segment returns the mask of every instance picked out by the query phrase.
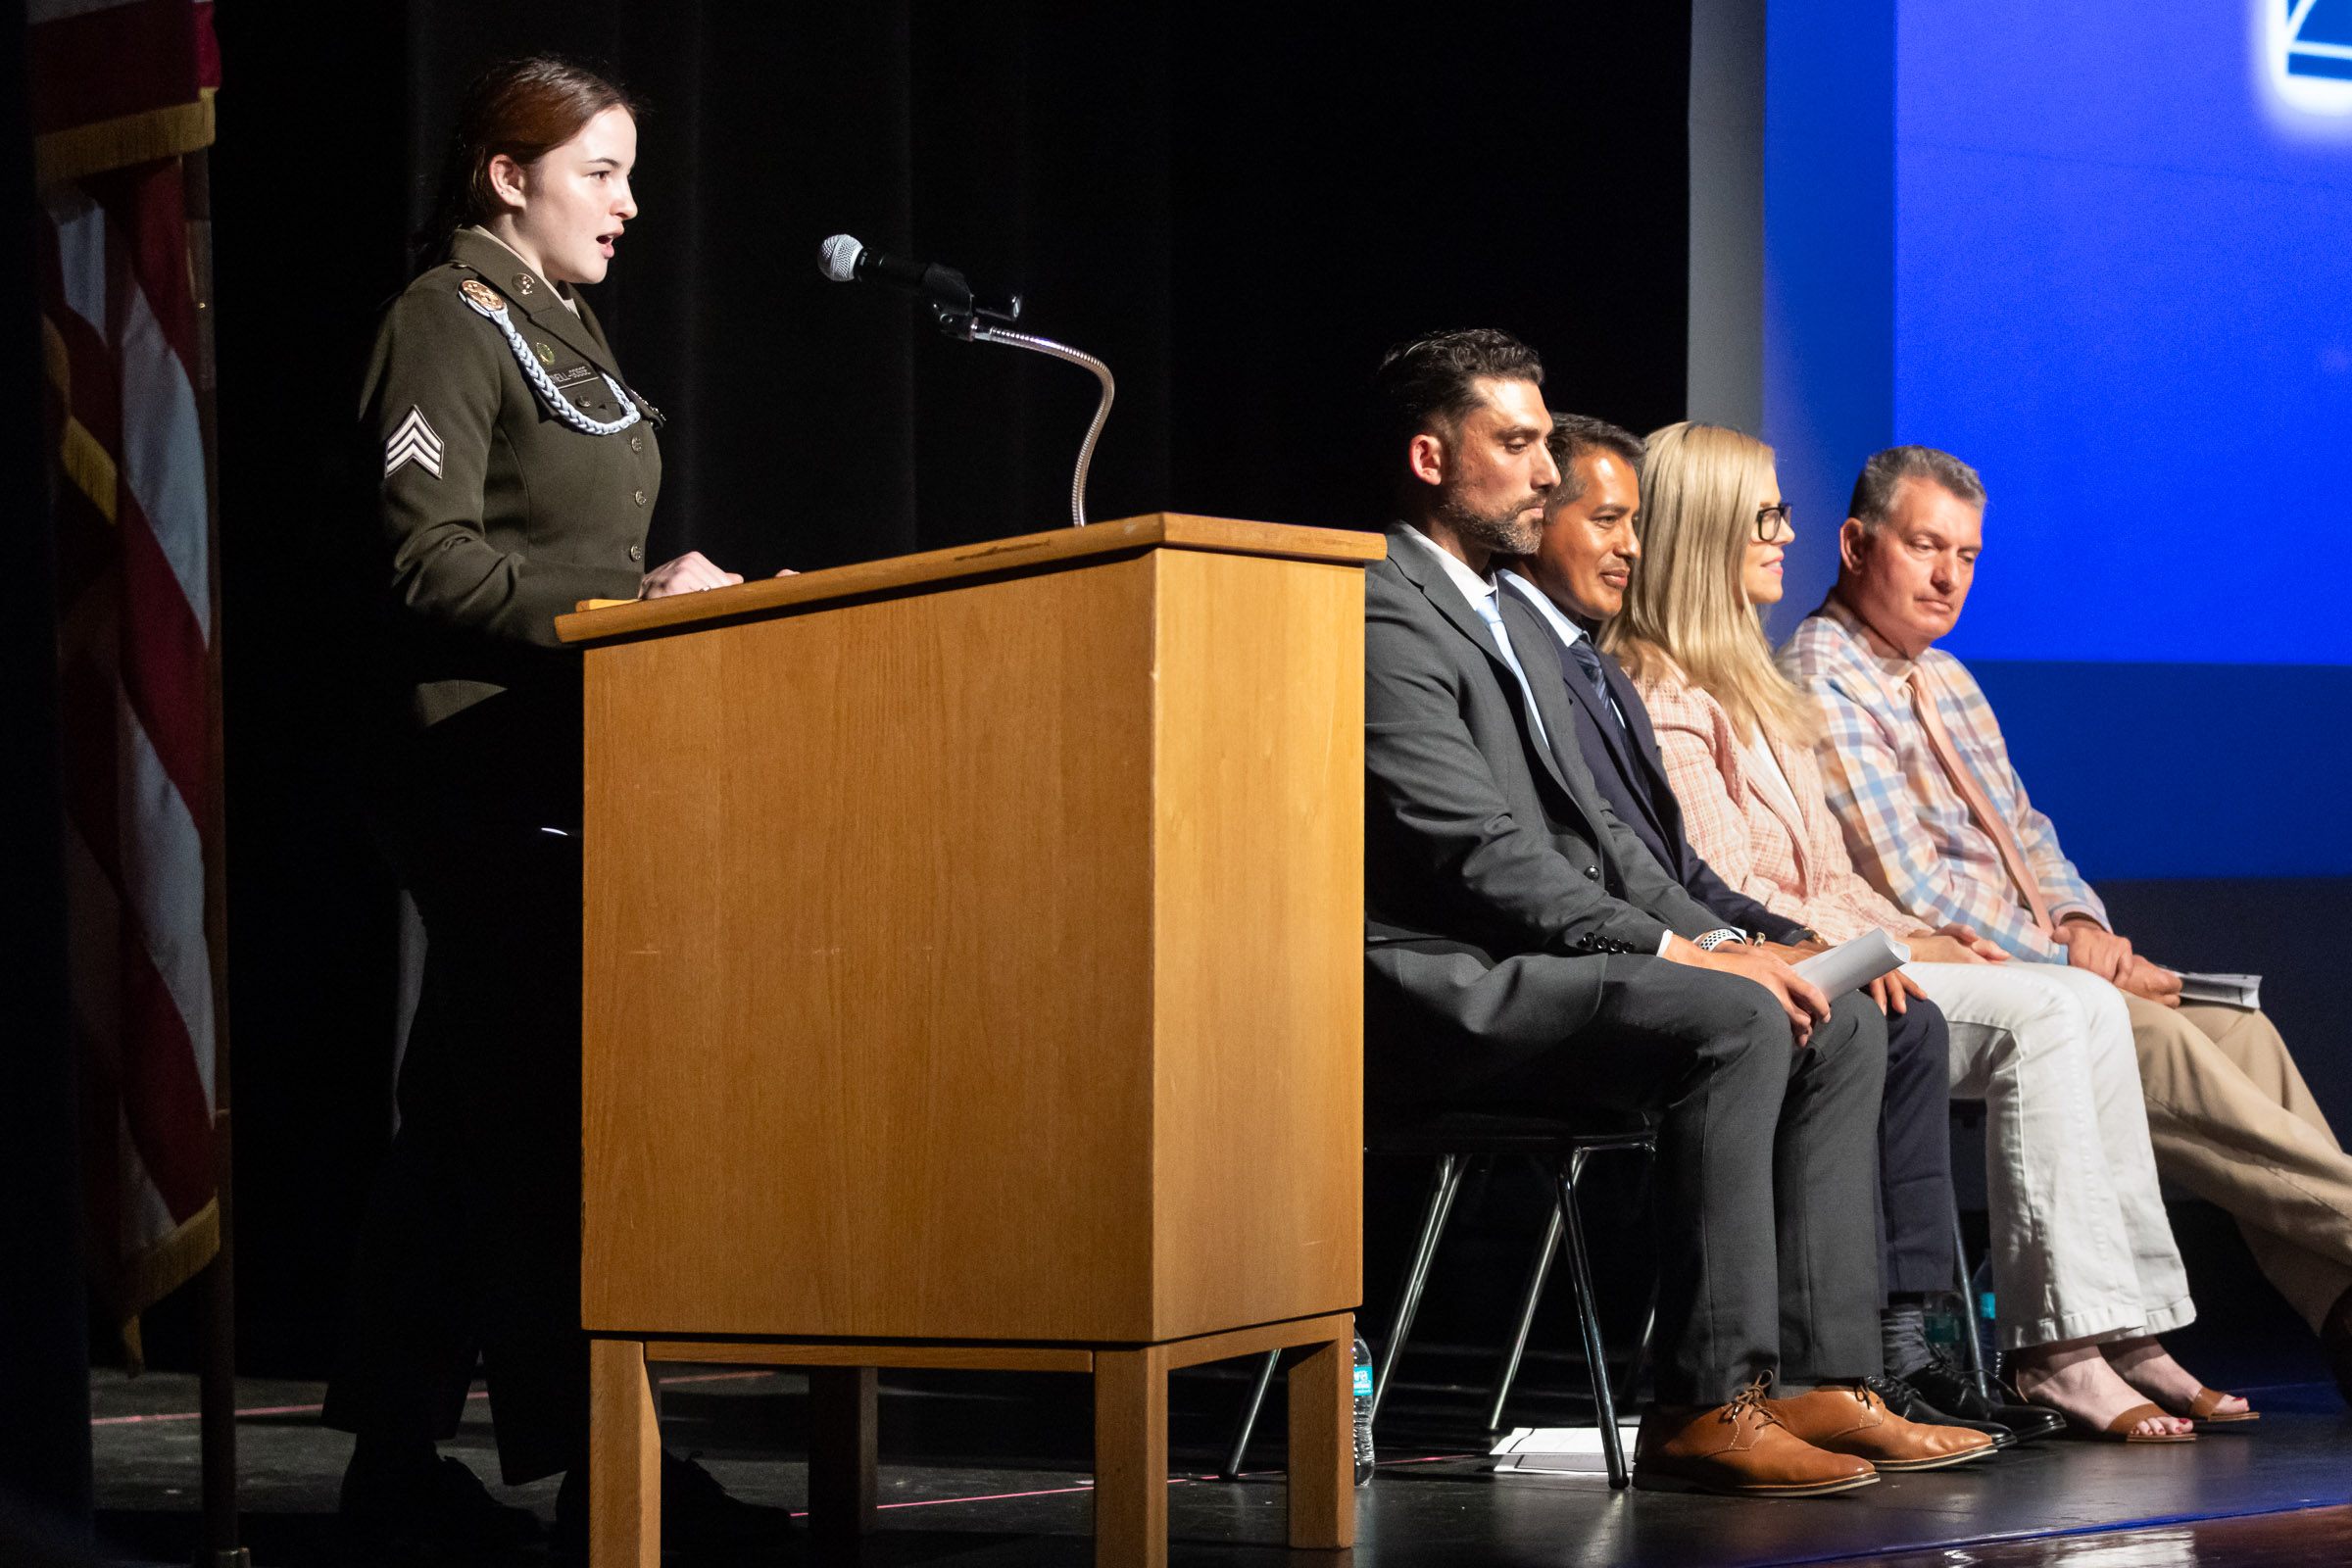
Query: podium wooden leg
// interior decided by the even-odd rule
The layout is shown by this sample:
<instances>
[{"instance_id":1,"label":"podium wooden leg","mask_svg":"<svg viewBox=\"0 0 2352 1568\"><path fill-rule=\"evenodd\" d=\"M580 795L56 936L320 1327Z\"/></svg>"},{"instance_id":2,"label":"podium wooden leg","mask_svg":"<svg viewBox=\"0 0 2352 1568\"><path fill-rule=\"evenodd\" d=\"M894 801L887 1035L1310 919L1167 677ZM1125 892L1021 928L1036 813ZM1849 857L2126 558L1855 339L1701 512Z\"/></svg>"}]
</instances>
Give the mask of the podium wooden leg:
<instances>
[{"instance_id":1,"label":"podium wooden leg","mask_svg":"<svg viewBox=\"0 0 2352 1568\"><path fill-rule=\"evenodd\" d=\"M1094 1514L1097 1568L1165 1568L1167 1544L1168 1353L1164 1346L1148 1346L1136 1350L1099 1351L1095 1354L1095 1457Z\"/></svg>"},{"instance_id":2,"label":"podium wooden leg","mask_svg":"<svg viewBox=\"0 0 2352 1568\"><path fill-rule=\"evenodd\" d=\"M877 1370L870 1367L813 1367L808 1370L811 1420L808 1469L809 1534L829 1562L855 1563L859 1541L875 1524L877 1446Z\"/></svg>"},{"instance_id":3,"label":"podium wooden leg","mask_svg":"<svg viewBox=\"0 0 2352 1568\"><path fill-rule=\"evenodd\" d=\"M1289 1408L1287 1526L1290 1545L1298 1548L1347 1548L1354 1543L1352 1340L1325 1343L1289 1370L1287 1390Z\"/></svg>"},{"instance_id":4,"label":"podium wooden leg","mask_svg":"<svg viewBox=\"0 0 2352 1568\"><path fill-rule=\"evenodd\" d=\"M599 1339L591 1341L589 1568L661 1568L660 1433L642 1342Z\"/></svg>"}]
</instances>

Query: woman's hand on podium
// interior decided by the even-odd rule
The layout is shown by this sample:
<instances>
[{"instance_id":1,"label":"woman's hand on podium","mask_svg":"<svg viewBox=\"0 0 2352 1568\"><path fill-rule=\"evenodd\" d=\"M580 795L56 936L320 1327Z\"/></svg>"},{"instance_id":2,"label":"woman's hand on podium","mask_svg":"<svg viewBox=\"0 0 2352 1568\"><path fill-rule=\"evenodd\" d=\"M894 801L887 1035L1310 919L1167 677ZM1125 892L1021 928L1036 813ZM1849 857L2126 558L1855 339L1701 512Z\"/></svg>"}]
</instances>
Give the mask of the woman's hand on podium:
<instances>
[{"instance_id":1,"label":"woman's hand on podium","mask_svg":"<svg viewBox=\"0 0 2352 1568\"><path fill-rule=\"evenodd\" d=\"M697 551L691 551L645 573L641 581L639 599L653 599L742 583L742 574L724 571Z\"/></svg>"}]
</instances>

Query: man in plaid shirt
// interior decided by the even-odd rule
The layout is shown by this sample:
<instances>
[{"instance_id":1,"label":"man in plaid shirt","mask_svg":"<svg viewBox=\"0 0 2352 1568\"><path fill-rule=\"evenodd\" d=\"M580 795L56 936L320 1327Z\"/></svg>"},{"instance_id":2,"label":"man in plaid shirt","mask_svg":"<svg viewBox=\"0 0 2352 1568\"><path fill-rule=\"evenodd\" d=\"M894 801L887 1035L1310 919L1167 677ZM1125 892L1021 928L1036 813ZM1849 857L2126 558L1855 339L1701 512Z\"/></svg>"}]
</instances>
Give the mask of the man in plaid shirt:
<instances>
[{"instance_id":1,"label":"man in plaid shirt","mask_svg":"<svg viewBox=\"0 0 2352 1568\"><path fill-rule=\"evenodd\" d=\"M1989 704L1963 664L1932 645L1956 624L1974 575L1985 497L1976 471L1950 455L1920 446L1877 453L1865 466L1840 534L1840 575L1830 597L1781 651L1782 667L1820 702L1825 728L1819 755L1828 802L1840 820L1856 869L1928 927L1966 926L2021 960L2073 964L2122 988L2132 1017L2153 1145L2161 1172L2235 1216L2262 1270L2319 1334L2338 1389L2352 1402L2352 1168L2273 1024L2260 1010L2180 1001L2179 977L2136 954L2060 846L2053 823L2028 800Z\"/></svg>"}]
</instances>

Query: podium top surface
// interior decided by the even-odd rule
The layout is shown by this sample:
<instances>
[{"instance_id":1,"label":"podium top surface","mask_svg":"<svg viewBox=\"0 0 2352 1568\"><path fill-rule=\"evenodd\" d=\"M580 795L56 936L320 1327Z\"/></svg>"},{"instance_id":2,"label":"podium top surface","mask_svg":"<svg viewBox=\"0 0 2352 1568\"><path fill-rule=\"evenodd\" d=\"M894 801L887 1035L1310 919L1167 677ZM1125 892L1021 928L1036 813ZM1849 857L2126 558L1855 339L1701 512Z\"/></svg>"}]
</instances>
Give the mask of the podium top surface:
<instances>
[{"instance_id":1,"label":"podium top surface","mask_svg":"<svg viewBox=\"0 0 2352 1568\"><path fill-rule=\"evenodd\" d=\"M558 616L557 634L566 643L584 643L967 577L1159 547L1357 564L1384 559L1387 547L1381 534L1169 514L1157 514L1012 537L647 601L627 601Z\"/></svg>"}]
</instances>

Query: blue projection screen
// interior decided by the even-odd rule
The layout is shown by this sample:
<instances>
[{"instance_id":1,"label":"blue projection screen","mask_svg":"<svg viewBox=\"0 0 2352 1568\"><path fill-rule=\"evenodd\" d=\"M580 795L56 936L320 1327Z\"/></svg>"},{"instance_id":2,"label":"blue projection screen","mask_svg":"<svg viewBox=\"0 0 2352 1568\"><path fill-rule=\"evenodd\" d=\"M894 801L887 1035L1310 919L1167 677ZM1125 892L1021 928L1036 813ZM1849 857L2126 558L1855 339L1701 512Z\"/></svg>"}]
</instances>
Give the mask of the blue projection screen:
<instances>
[{"instance_id":1,"label":"blue projection screen","mask_svg":"<svg viewBox=\"0 0 2352 1568\"><path fill-rule=\"evenodd\" d=\"M1780 635L1816 603L1835 569L1835 528L1860 462L1878 446L1918 442L1952 450L1980 467L1990 490L1985 550L1966 614L1944 646L1968 662L1999 710L2021 776L2093 879L2352 875L2352 632L2343 563L2352 534L2352 0L1808 0L1767 10L1763 424L1800 516Z\"/></svg>"},{"instance_id":2,"label":"blue projection screen","mask_svg":"<svg viewBox=\"0 0 2352 1568\"><path fill-rule=\"evenodd\" d=\"M2352 626L2338 562L2352 534L2352 0L2277 0L2151 5L2139 0L1900 0L1896 42L1894 424L1897 439L1949 448L1980 467L1991 494L1982 576L1949 649L1967 660L2352 664Z\"/></svg>"}]
</instances>

